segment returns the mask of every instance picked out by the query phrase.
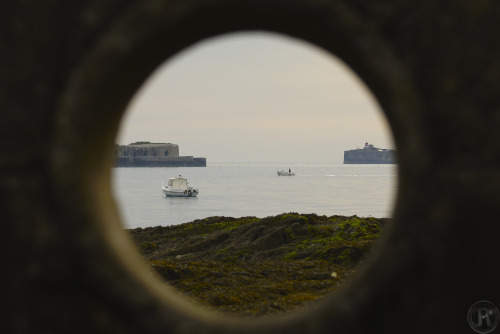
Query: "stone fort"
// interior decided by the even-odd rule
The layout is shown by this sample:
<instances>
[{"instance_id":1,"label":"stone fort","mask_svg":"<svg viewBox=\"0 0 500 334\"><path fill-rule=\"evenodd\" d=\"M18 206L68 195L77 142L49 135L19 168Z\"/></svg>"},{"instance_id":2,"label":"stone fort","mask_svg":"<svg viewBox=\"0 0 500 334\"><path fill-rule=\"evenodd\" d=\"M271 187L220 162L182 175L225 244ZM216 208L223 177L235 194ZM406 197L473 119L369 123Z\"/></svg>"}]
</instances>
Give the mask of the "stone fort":
<instances>
[{"instance_id":1,"label":"stone fort","mask_svg":"<svg viewBox=\"0 0 500 334\"><path fill-rule=\"evenodd\" d=\"M179 148L178 144L166 143L137 142L127 145L116 145L114 149L115 167L206 167L206 158L189 156L179 156Z\"/></svg>"},{"instance_id":2,"label":"stone fort","mask_svg":"<svg viewBox=\"0 0 500 334\"><path fill-rule=\"evenodd\" d=\"M396 156L397 152L391 149L384 149L378 148L373 145L366 143L364 147L351 150L344 151L344 164L396 164L397 162Z\"/></svg>"}]
</instances>

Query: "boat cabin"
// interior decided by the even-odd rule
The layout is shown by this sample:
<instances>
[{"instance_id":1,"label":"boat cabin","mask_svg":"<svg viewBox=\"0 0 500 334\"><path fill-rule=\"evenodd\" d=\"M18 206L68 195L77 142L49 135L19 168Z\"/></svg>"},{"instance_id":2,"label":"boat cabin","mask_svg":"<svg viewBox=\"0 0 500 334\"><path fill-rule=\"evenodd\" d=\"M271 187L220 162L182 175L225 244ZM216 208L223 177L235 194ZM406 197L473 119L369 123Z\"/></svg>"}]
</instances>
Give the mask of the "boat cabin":
<instances>
[{"instance_id":1,"label":"boat cabin","mask_svg":"<svg viewBox=\"0 0 500 334\"><path fill-rule=\"evenodd\" d=\"M188 182L186 178L180 177L176 177L178 178L170 178L168 182L168 187L173 188L171 189L186 190L188 189Z\"/></svg>"}]
</instances>

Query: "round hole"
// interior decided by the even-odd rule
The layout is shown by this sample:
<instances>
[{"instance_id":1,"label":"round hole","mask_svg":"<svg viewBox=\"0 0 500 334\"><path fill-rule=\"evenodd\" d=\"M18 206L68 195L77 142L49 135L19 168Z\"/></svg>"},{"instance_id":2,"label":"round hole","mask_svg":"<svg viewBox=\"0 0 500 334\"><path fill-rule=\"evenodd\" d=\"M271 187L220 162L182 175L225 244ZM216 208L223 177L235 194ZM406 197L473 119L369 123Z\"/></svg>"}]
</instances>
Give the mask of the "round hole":
<instances>
[{"instance_id":1,"label":"round hole","mask_svg":"<svg viewBox=\"0 0 500 334\"><path fill-rule=\"evenodd\" d=\"M208 167L178 167L176 161L164 162L169 168L130 168L128 157L124 168L115 169L115 195L122 207L126 227L130 228L139 249L168 282L205 303L231 314L282 314L338 288L360 263L381 226L386 224L383 218L391 216L395 188L396 166L381 161L377 164L343 164L345 144L367 138L380 143L389 142L388 130L372 97L342 63L323 51L297 40L278 35L240 33L208 40L179 54L156 71L135 96L118 139L119 144L135 143L120 150L127 156L129 150L152 150L164 140L182 143L179 151L200 154L209 158ZM182 174L202 191L196 200L173 199L159 200L159 181ZM278 227L256 222L240 225L244 219L233 221L221 217L267 217L281 214L285 225ZM277 178L274 169L281 164L290 167L298 174L292 183ZM201 218L202 230L194 225L165 228L159 227L191 222ZM137 160L135 167L150 167L151 157ZM361 149L360 154L387 154L375 150ZM254 286L239 286L251 275ZM266 236L255 234L276 235L277 240L271 243ZM329 221L315 215L330 215ZM269 287L272 277L277 277L273 287ZM291 272L304 273L292 278ZM359 216L333 218L334 215Z\"/></svg>"}]
</instances>

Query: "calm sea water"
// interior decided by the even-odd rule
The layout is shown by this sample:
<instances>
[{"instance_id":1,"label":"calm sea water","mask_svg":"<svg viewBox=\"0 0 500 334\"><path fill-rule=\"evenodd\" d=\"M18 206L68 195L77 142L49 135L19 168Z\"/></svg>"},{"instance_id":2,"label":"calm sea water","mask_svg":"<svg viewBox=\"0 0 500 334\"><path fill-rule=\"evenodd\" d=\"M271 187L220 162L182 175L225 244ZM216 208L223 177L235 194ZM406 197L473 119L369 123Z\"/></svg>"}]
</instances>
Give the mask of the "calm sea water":
<instances>
[{"instance_id":1,"label":"calm sea water","mask_svg":"<svg viewBox=\"0 0 500 334\"><path fill-rule=\"evenodd\" d=\"M116 201L121 209L123 223L126 228L173 225L213 216L228 216L232 217L255 216L260 218L285 212L314 213L321 215L351 215L381 217L391 217L397 184L397 165L351 165L318 163L312 164L284 163L213 163L204 168L113 168L112 186ZM197 198L166 198L162 196L161 184L169 178L179 175L188 178L191 186L199 189L200 193ZM277 176L276 170L291 168L297 175L291 177Z\"/></svg>"}]
</instances>

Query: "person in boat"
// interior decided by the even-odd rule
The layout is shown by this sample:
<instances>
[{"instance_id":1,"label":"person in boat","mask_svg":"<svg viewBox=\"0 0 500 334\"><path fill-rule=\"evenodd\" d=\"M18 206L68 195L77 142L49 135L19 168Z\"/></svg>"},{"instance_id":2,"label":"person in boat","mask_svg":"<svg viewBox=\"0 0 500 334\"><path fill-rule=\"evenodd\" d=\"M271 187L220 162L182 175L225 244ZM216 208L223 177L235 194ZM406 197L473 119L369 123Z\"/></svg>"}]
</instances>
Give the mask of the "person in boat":
<instances>
[{"instance_id":1,"label":"person in boat","mask_svg":"<svg viewBox=\"0 0 500 334\"><path fill-rule=\"evenodd\" d=\"M291 168L289 168L289 175L291 172Z\"/></svg>"}]
</instances>

